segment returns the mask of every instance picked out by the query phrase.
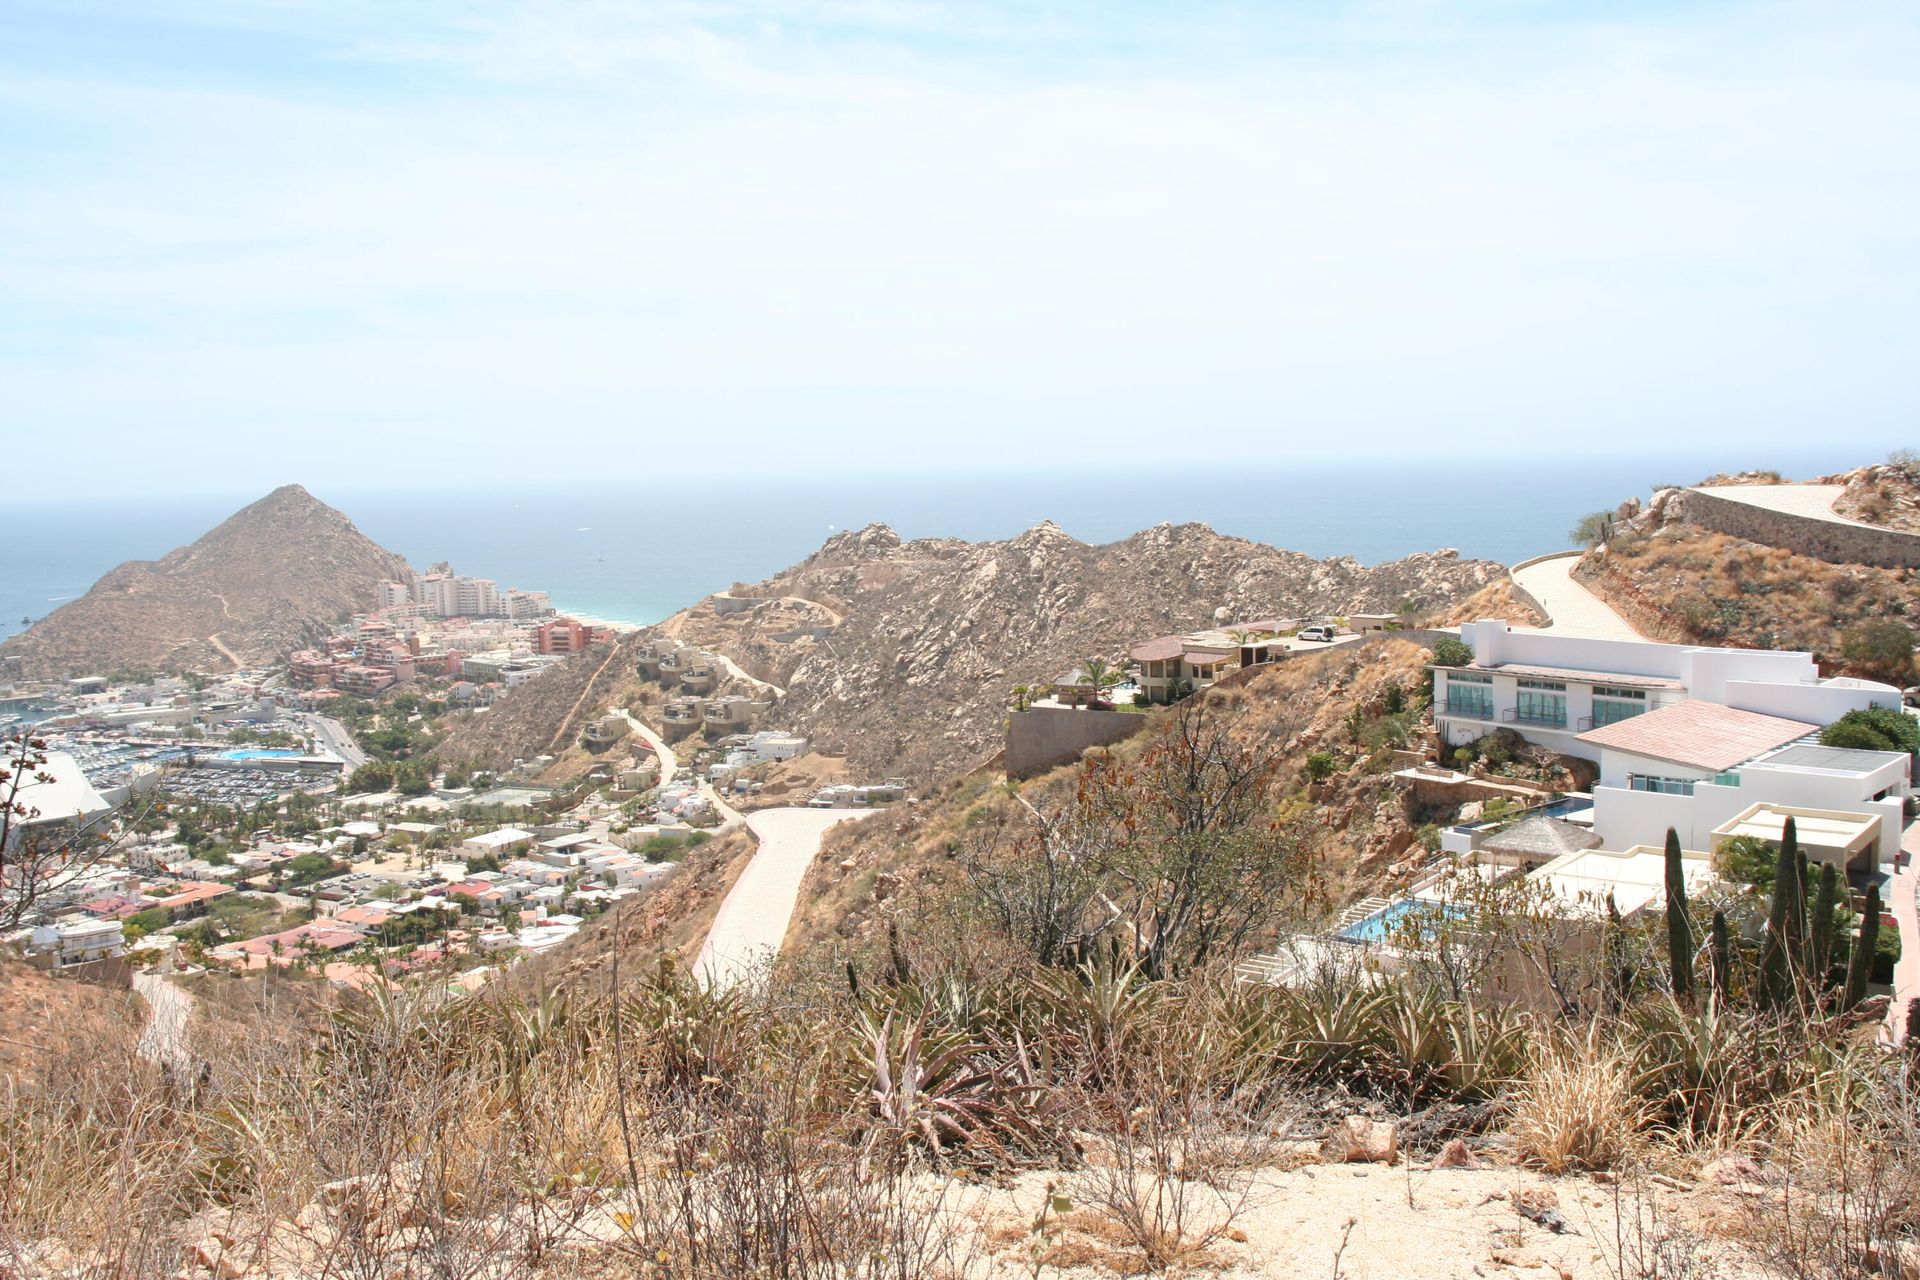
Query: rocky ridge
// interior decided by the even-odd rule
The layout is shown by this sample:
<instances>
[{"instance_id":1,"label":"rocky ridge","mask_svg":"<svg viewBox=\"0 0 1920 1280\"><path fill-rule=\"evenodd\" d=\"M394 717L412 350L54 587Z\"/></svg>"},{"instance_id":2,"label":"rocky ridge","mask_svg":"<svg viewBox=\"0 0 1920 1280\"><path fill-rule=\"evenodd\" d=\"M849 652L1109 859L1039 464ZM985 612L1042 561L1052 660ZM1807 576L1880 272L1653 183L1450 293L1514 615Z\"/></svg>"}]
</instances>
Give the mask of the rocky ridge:
<instances>
[{"instance_id":1,"label":"rocky ridge","mask_svg":"<svg viewBox=\"0 0 1920 1280\"><path fill-rule=\"evenodd\" d=\"M225 671L272 662L313 637L323 626L374 606L377 583L411 574L405 560L364 536L347 517L297 485L285 485L236 513L199 539L154 561L128 561L105 574L90 590L0 646L0 660L20 676L40 678L133 671Z\"/></svg>"},{"instance_id":2,"label":"rocky ridge","mask_svg":"<svg viewBox=\"0 0 1920 1280\"><path fill-rule=\"evenodd\" d=\"M1203 524L1159 525L1108 545L1088 546L1046 521L1006 541L974 543L948 538L905 540L884 524L838 533L806 560L772 578L707 600L661 624L662 632L727 652L750 673L787 689L778 714L783 724L812 736L821 748L846 751L855 770L937 777L980 760L996 748L1010 687L1050 683L1090 657L1122 661L1128 648L1146 638L1266 617L1397 611L1443 612L1507 578L1505 567L1443 550L1369 567L1349 557L1320 559L1217 533Z\"/></svg>"}]
</instances>

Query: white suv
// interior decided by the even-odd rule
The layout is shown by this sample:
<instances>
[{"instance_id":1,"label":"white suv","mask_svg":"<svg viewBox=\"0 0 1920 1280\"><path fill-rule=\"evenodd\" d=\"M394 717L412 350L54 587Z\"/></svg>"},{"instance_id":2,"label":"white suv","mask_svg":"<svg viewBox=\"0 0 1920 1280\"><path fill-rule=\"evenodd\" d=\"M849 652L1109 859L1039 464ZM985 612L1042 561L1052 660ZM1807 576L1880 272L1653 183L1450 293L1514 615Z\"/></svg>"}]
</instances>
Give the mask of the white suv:
<instances>
[{"instance_id":1,"label":"white suv","mask_svg":"<svg viewBox=\"0 0 1920 1280\"><path fill-rule=\"evenodd\" d=\"M1305 641L1330 642L1335 639L1335 628L1327 625L1317 625L1304 628L1298 633L1298 640Z\"/></svg>"}]
</instances>

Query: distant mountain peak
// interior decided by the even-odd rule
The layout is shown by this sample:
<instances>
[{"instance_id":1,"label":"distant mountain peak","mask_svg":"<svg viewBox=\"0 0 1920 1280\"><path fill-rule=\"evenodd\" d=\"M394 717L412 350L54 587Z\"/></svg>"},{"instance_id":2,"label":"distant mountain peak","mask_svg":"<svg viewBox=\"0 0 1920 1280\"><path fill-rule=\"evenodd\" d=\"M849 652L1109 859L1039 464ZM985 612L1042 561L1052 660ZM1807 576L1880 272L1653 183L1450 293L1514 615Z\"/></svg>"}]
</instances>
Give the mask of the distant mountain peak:
<instances>
[{"instance_id":1,"label":"distant mountain peak","mask_svg":"<svg viewBox=\"0 0 1920 1280\"><path fill-rule=\"evenodd\" d=\"M227 670L229 651L248 665L269 663L311 639L327 625L375 606L378 582L411 574L404 559L370 541L349 519L298 484L286 484L242 508L192 543L153 561L129 561L108 572L87 592L0 647L0 652L30 677L125 671Z\"/></svg>"}]
</instances>

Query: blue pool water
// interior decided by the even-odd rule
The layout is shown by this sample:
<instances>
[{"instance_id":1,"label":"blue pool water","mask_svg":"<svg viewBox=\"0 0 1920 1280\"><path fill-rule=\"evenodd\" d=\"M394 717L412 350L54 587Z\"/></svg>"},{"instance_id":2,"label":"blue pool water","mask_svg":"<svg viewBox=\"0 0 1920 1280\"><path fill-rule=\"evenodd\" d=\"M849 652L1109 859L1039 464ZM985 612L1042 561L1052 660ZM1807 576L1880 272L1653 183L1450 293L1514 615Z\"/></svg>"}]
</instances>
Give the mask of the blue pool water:
<instances>
[{"instance_id":1,"label":"blue pool water","mask_svg":"<svg viewBox=\"0 0 1920 1280\"><path fill-rule=\"evenodd\" d=\"M1439 905L1409 898L1397 901L1341 929L1337 936L1347 941L1373 943L1384 942L1401 927L1406 918L1416 912L1430 913ZM1457 918L1465 914L1466 909L1457 905L1441 908L1448 917Z\"/></svg>"},{"instance_id":2,"label":"blue pool water","mask_svg":"<svg viewBox=\"0 0 1920 1280\"><path fill-rule=\"evenodd\" d=\"M284 758L301 756L302 752L291 749L235 749L221 753L224 759L239 761L268 758Z\"/></svg>"}]
</instances>

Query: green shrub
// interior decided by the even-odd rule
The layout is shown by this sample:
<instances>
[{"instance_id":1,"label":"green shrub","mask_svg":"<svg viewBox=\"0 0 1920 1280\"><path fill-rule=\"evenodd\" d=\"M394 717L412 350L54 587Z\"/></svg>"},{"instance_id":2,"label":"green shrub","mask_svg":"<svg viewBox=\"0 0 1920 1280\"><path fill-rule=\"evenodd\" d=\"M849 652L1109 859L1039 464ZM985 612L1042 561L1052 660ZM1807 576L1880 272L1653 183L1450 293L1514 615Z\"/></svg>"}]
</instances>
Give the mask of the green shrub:
<instances>
[{"instance_id":1,"label":"green shrub","mask_svg":"<svg viewBox=\"0 0 1920 1280\"><path fill-rule=\"evenodd\" d=\"M1310 778L1315 781L1323 780L1332 774L1337 765L1337 758L1331 753L1320 749L1308 753L1305 762L1306 770Z\"/></svg>"},{"instance_id":2,"label":"green shrub","mask_svg":"<svg viewBox=\"0 0 1920 1280\"><path fill-rule=\"evenodd\" d=\"M1840 748L1920 753L1920 726L1914 718L1897 709L1873 707L1849 712L1822 730L1820 740L1823 745Z\"/></svg>"}]
</instances>

